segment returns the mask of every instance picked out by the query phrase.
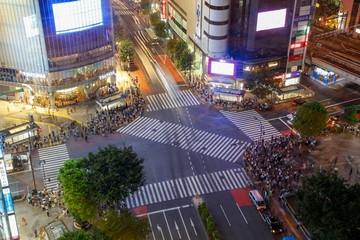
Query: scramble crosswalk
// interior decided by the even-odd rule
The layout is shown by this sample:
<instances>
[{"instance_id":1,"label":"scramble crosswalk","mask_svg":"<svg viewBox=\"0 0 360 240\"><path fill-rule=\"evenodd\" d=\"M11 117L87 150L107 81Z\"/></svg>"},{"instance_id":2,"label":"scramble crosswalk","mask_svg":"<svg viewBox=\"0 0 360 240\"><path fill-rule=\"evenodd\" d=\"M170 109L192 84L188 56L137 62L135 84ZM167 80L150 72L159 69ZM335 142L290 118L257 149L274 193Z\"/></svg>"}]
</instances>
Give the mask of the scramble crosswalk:
<instances>
[{"instance_id":1,"label":"scramble crosswalk","mask_svg":"<svg viewBox=\"0 0 360 240\"><path fill-rule=\"evenodd\" d=\"M251 183L244 169L242 168L238 168L234 169L231 169L215 172L199 175L192 176L145 185L138 191L126 198L125 204L129 209L141 206L167 201L194 196L197 194L206 194L234 189L243 188Z\"/></svg>"},{"instance_id":2,"label":"scramble crosswalk","mask_svg":"<svg viewBox=\"0 0 360 240\"><path fill-rule=\"evenodd\" d=\"M131 15L134 13L132 11L128 10L117 10L116 9L115 14L119 16L126 15Z\"/></svg>"},{"instance_id":3,"label":"scramble crosswalk","mask_svg":"<svg viewBox=\"0 0 360 240\"><path fill-rule=\"evenodd\" d=\"M142 138L176 147L190 151L196 152L204 155L235 163L240 157L250 143L246 143L242 142L237 139L216 134L173 123L146 117L140 117L129 124L118 129L118 132L136 136Z\"/></svg>"},{"instance_id":4,"label":"scramble crosswalk","mask_svg":"<svg viewBox=\"0 0 360 240\"><path fill-rule=\"evenodd\" d=\"M195 94L190 90L185 90L183 91L174 91L171 95L167 93L163 93L152 95L147 96L145 97L147 104L147 111L154 111L174 108L188 106L200 105L200 103Z\"/></svg>"},{"instance_id":5,"label":"scramble crosswalk","mask_svg":"<svg viewBox=\"0 0 360 240\"><path fill-rule=\"evenodd\" d=\"M47 189L51 189L57 187L58 182L57 177L59 170L63 165L64 161L70 159L66 145L67 144L61 144L59 145L58 145L42 148L38 150L40 163L44 164L42 169L45 186Z\"/></svg>"},{"instance_id":6,"label":"scramble crosswalk","mask_svg":"<svg viewBox=\"0 0 360 240\"><path fill-rule=\"evenodd\" d=\"M281 136L281 133L276 129L265 119L258 113L254 109L250 110L238 112L220 111L220 112L233 123L243 132L251 139L254 141L259 141L261 133L261 139L267 140L272 138L272 136L276 137L277 136Z\"/></svg>"}]
</instances>

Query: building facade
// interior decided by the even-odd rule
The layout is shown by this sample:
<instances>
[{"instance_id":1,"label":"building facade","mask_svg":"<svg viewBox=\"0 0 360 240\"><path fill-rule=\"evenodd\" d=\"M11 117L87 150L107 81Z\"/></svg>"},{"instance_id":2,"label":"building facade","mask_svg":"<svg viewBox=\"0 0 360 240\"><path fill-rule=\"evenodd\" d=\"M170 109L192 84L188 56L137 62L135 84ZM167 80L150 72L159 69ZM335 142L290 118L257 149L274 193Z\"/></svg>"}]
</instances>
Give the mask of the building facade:
<instances>
[{"instance_id":1,"label":"building facade","mask_svg":"<svg viewBox=\"0 0 360 240\"><path fill-rule=\"evenodd\" d=\"M0 4L0 82L1 90L19 92L14 94L16 99L31 104L46 106L54 105L61 106L74 103L95 96L101 87L114 83L115 67L111 0L80 0L76 1L62 0L2 0Z\"/></svg>"},{"instance_id":2,"label":"building facade","mask_svg":"<svg viewBox=\"0 0 360 240\"><path fill-rule=\"evenodd\" d=\"M343 24L339 28L342 29L346 28L348 32L353 32L357 34L360 34L360 26L353 28L353 26L358 25L360 24L360 0L342 0L342 4L340 8L339 17L344 16Z\"/></svg>"},{"instance_id":3,"label":"building facade","mask_svg":"<svg viewBox=\"0 0 360 240\"><path fill-rule=\"evenodd\" d=\"M260 0L162 0L158 2L166 16L172 35L177 38L186 41L194 53L194 76L202 76L218 90L228 88L241 89L241 81L248 72L274 69L283 80L282 85L286 86L299 84L299 78L293 78L297 73L292 72L297 64L296 72L301 72L306 48L305 43L310 29L308 28L311 17L312 8L314 0L276 0L272 1ZM233 94L222 99L236 101L240 92L232 90ZM222 75L212 69L212 64L218 68L230 70ZM297 42L300 47L292 48ZM286 81L286 77L294 79Z\"/></svg>"}]
</instances>

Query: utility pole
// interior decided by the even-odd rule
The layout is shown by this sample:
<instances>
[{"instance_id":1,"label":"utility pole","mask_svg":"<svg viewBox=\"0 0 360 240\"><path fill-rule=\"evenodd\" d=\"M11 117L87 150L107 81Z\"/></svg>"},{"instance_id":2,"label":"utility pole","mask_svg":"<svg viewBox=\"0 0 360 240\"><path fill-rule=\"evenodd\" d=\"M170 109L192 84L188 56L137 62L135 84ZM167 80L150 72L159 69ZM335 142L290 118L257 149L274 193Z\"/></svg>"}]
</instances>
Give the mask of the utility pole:
<instances>
[{"instance_id":1,"label":"utility pole","mask_svg":"<svg viewBox=\"0 0 360 240\"><path fill-rule=\"evenodd\" d=\"M31 127L33 123L33 116L30 112L29 117L29 123L27 127L28 132L29 146L29 156L30 166L32 174L33 181L34 187L34 189L37 193L37 188L34 174L34 170L31 156L31 145L30 130L32 129Z\"/></svg>"}]
</instances>

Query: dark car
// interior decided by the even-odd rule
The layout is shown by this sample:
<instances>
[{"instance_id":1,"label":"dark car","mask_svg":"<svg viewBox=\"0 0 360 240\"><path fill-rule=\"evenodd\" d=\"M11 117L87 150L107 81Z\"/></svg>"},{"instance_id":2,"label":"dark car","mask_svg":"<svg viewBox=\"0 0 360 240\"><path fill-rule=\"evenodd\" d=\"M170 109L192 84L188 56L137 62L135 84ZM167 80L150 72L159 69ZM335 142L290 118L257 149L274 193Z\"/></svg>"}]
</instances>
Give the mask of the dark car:
<instances>
[{"instance_id":1,"label":"dark car","mask_svg":"<svg viewBox=\"0 0 360 240\"><path fill-rule=\"evenodd\" d=\"M306 100L301 98L299 99L298 99L291 101L291 102L293 106L299 106L307 102L306 101Z\"/></svg>"},{"instance_id":2,"label":"dark car","mask_svg":"<svg viewBox=\"0 0 360 240\"><path fill-rule=\"evenodd\" d=\"M264 214L264 217L265 221L269 227L272 233L275 234L282 233L283 231L280 224L278 220L275 219L272 215L268 214Z\"/></svg>"},{"instance_id":3,"label":"dark car","mask_svg":"<svg viewBox=\"0 0 360 240\"><path fill-rule=\"evenodd\" d=\"M258 107L260 111L266 111L274 109L274 106L266 103L260 103Z\"/></svg>"}]
</instances>

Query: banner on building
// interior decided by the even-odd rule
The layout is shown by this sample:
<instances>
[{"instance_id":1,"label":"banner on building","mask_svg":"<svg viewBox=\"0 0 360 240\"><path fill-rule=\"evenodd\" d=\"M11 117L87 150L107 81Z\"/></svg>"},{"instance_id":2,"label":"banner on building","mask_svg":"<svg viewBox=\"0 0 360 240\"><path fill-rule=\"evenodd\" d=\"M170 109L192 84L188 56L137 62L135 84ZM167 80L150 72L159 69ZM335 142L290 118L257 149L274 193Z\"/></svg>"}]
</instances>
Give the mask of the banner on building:
<instances>
[{"instance_id":1,"label":"banner on building","mask_svg":"<svg viewBox=\"0 0 360 240\"><path fill-rule=\"evenodd\" d=\"M202 25L201 27L202 17L202 0L196 0L196 20L195 18L196 25L195 32L197 36L197 37L201 38L201 29Z\"/></svg>"}]
</instances>

